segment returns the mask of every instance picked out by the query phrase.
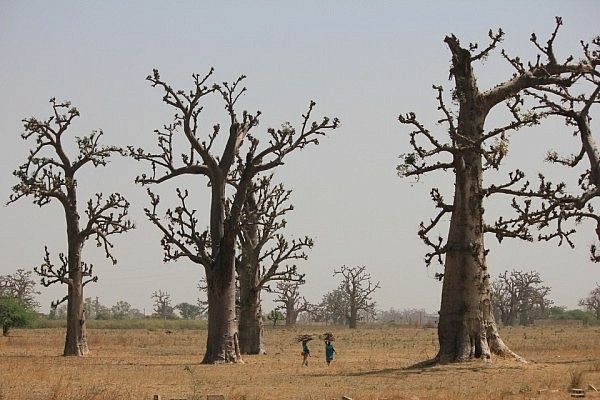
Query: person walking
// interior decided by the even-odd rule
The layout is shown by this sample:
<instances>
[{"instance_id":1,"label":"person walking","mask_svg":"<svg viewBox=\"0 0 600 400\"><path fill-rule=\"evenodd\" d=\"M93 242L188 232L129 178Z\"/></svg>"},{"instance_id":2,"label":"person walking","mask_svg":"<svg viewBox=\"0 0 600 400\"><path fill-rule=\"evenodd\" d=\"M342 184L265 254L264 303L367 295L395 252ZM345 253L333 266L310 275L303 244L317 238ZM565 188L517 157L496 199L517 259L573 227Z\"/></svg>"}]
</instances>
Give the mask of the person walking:
<instances>
[{"instance_id":1,"label":"person walking","mask_svg":"<svg viewBox=\"0 0 600 400\"><path fill-rule=\"evenodd\" d=\"M302 353L301 353L303 357L302 364L302 366L308 366L308 357L310 357L310 350L308 346L308 340L303 340L302 343Z\"/></svg>"},{"instance_id":2,"label":"person walking","mask_svg":"<svg viewBox=\"0 0 600 400\"><path fill-rule=\"evenodd\" d=\"M325 344L325 353L327 365L329 366L334 357L334 354L336 354L336 352L331 341L326 341Z\"/></svg>"}]
</instances>

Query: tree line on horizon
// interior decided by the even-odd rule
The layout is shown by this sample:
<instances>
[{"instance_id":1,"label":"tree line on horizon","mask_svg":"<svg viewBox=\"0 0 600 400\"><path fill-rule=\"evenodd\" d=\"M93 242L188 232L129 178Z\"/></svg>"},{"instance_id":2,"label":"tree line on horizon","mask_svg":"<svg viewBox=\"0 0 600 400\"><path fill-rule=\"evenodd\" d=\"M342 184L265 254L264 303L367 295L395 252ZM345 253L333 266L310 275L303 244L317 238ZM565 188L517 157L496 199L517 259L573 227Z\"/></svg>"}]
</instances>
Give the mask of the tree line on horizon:
<instances>
[{"instance_id":1,"label":"tree line on horizon","mask_svg":"<svg viewBox=\"0 0 600 400\"><path fill-rule=\"evenodd\" d=\"M238 362L243 354L263 354L261 293L283 282L304 282L294 262L305 259L314 242L310 237L290 238L283 235L286 213L294 209L289 203L290 191L273 181L274 174L293 153L319 143L319 138L339 128L338 118L314 117L316 104L311 100L297 127L286 122L278 129L268 128L263 136L257 132L261 112L240 111L238 100L247 91L242 85L245 75L230 83L213 83L213 68L205 75L193 74L191 90L175 89L155 70L145 79L161 93L162 100L174 113L173 120L154 132L157 148L101 146L102 130L75 139L78 152L68 155L66 142L70 125L80 112L69 103L50 99L52 114L47 119L25 118L22 138L34 142L26 161L13 173L18 180L8 203L30 196L38 207L58 201L66 217L67 250L55 259L46 247L43 263L35 269L43 285L66 284L67 294L53 304L67 303L67 324L64 356L88 354L84 286L98 280L91 265L82 260L84 244L91 239L104 250L106 258L116 265L113 238L136 227L128 218L130 203L120 194L96 194L84 204L78 196L77 173L84 167L106 166L110 156L129 156L146 166L147 172L140 173L134 182L147 188L150 203L143 211L150 222L161 232L165 262L187 259L203 267L208 317L208 336L203 363ZM454 84L449 101L442 86L434 85L442 133L431 132L412 112L400 115L399 122L413 129L409 134L411 151L403 154L397 170L401 177L418 179L436 172L450 173L456 183L449 202L437 187L430 191L438 215L419 227L418 236L432 249L425 257L426 266L437 260L444 270L436 276L443 282L438 332L440 349L436 357L423 363L457 362L500 355L525 361L504 343L497 328L484 235L489 232L500 242L508 238L557 242L574 247L575 225L585 220L597 221L596 235L600 238L600 218L591 203L600 196L600 153L592 135L591 114L600 94L600 36L588 43L582 41L580 58L557 59L554 45L563 20L557 17L555 27L545 44L533 33L530 40L539 54L529 63L502 50L500 55L514 70L512 77L483 92L478 88L474 65L484 63L504 39L504 31L489 32L489 42L484 48L473 42L466 47L453 35L444 38L452 56L449 75ZM488 184L485 173L500 170L510 145L510 133L543 123L548 118L560 118L566 123L565 135L575 133L581 146L568 156L548 149L547 161L582 172L573 190L563 182L553 182L540 172L536 187L516 165L504 184ZM223 103L227 125L215 124L207 134L199 127L205 102L215 97ZM484 201L498 195L509 198L513 213L491 222L484 220ZM153 187L188 176L185 186L176 189L177 203L164 205ZM202 218L187 188L206 186L211 205ZM504 104L510 119L505 125L490 128L486 123L491 111ZM362 267L343 267L336 272L348 283L366 273ZM445 215L450 217L447 239L429 237ZM350 302L347 321L355 327L361 308ZM501 319L527 318L522 310L498 314ZM379 285L363 280L367 298ZM596 245L590 245L590 259L600 261ZM352 286L350 282L339 292L331 292L332 302Z\"/></svg>"},{"instance_id":2,"label":"tree line on horizon","mask_svg":"<svg viewBox=\"0 0 600 400\"><path fill-rule=\"evenodd\" d=\"M353 324L351 320L351 292L343 292L345 285L343 281L336 289L326 293L318 303L309 303L300 292L300 287L305 283L281 281L277 283L279 290L274 301L280 305L261 315L261 322L290 327L300 324L304 325L311 324L354 327L359 323L364 325L373 324L399 325L421 327L437 327L438 314L428 312L423 308L379 309L371 299L361 303ZM575 320L587 325L600 325L600 284L577 303L585 309L568 310L564 307L555 305L549 296L551 289L545 285L538 271L526 272L514 269L502 273L492 281L492 290L495 318L503 326L526 326L535 324L537 320ZM63 304L51 309L48 315L38 312L40 304L35 297L40 294L32 277L33 271L18 270L13 274L0 276L0 322L3 327L3 332L6 337L11 328L44 326L43 320L67 321L67 306ZM85 314L88 320L110 321L145 320L207 320L207 303L199 296L195 303L183 302L173 305L170 293L159 289L152 293L153 306L150 310L134 308L127 300L118 300L112 307L102 303L99 298L86 297L84 303ZM361 290L364 294L369 285L363 282ZM198 284L200 296L202 292L202 284ZM240 309L238 305L235 310L238 316Z\"/></svg>"}]
</instances>

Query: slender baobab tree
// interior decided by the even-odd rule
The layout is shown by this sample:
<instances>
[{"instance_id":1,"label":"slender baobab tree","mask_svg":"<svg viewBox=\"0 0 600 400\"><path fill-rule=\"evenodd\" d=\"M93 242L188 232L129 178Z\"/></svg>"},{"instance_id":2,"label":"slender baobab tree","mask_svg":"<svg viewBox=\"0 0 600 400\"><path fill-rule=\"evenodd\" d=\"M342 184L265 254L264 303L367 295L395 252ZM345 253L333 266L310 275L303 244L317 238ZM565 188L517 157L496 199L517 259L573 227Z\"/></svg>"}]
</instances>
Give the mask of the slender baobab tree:
<instances>
[{"instance_id":1,"label":"slender baobab tree","mask_svg":"<svg viewBox=\"0 0 600 400\"><path fill-rule=\"evenodd\" d=\"M588 310L594 313L597 320L600 320L600 284L596 284L596 287L590 291L589 295L585 298L580 299L578 303L579 305L584 307Z\"/></svg>"},{"instance_id":2,"label":"slender baobab tree","mask_svg":"<svg viewBox=\"0 0 600 400\"><path fill-rule=\"evenodd\" d=\"M356 329L358 318L360 312L375 314L375 307L376 303L372 300L372 295L380 286L380 282L372 283L371 276L366 270L366 266L359 266L351 267L343 266L338 270L334 272L334 276L338 275L342 277L342 281L338 287L343 297L346 308L346 318L351 329Z\"/></svg>"},{"instance_id":3,"label":"slender baobab tree","mask_svg":"<svg viewBox=\"0 0 600 400\"><path fill-rule=\"evenodd\" d=\"M145 213L163 234L162 244L165 250L165 260L175 260L184 257L204 267L207 285L208 311L208 336L203 363L237 362L241 360L235 306L235 275L236 241L240 228L240 220L248 191L257 175L282 165L287 155L311 144L318 144L318 136L338 127L338 120L325 117L318 122L311 122L315 103L311 101L307 112L302 117L300 128L296 129L288 122L279 129L268 128L266 138L266 144L261 146L258 137L249 133L258 125L260 112L253 113L237 111L237 102L246 89L240 86L244 76L232 83L206 84L213 73L212 68L206 76L193 75L193 87L189 92L173 89L155 70L147 79L153 87L161 88L164 102L176 111L174 122L157 131L159 151L155 153L129 148L133 157L150 163L152 172L138 177L137 182L144 184L160 184L182 175L202 175L208 179L210 190L210 214L207 231L198 226L197 211L188 204L188 190L177 190L180 205L166 211L166 220L157 216L158 196L149 191L152 206ZM198 121L203 109L202 104L212 95L220 96L224 102L228 126L222 131L219 124L214 125L212 131L204 135ZM179 155L174 152L173 141L181 136L190 149L187 153ZM216 149L219 135L224 137L224 145L220 151ZM233 193L228 197L225 188L231 183ZM248 144L242 149L245 140Z\"/></svg>"},{"instance_id":4,"label":"slender baobab tree","mask_svg":"<svg viewBox=\"0 0 600 400\"><path fill-rule=\"evenodd\" d=\"M275 286L276 287L269 290L278 296L274 301L281 304L280 308L285 311L286 326L293 326L296 324L298 316L301 312L307 312L311 310L311 304L307 301L305 297L301 295L299 289L303 282L299 281L278 281Z\"/></svg>"},{"instance_id":5,"label":"slender baobab tree","mask_svg":"<svg viewBox=\"0 0 600 400\"><path fill-rule=\"evenodd\" d=\"M286 226L285 215L294 209L289 202L291 190L285 190L282 184L272 185L272 175L257 177L248 191L241 218L241 228L238 233L240 252L236 265L240 291L240 308L239 331L241 352L245 354L264 354L261 296L262 289L269 289L269 283L277 281L288 281L303 282L304 274L298 274L296 265L287 264L296 260L306 260L308 257L305 251L314 245L310 237L288 240L281 232Z\"/></svg>"},{"instance_id":6,"label":"slender baobab tree","mask_svg":"<svg viewBox=\"0 0 600 400\"><path fill-rule=\"evenodd\" d=\"M78 151L73 157L66 150L65 136L74 119L80 115L76 108L72 107L69 102L60 102L50 99L53 115L44 121L33 117L23 120L25 130L21 137L26 140L33 140L34 146L26 160L13 174L20 180L15 187L8 203L12 203L25 196L32 196L34 203L41 207L55 200L62 206L66 220L67 254L59 253L60 264L56 265L51 261L50 254L46 246L43 265L34 269L42 278L41 283L46 287L56 283L67 284L68 292L65 297L53 303L53 308L67 300L67 326L64 355L82 356L88 353L86 318L84 311L84 286L91 282L96 282L98 277L93 274L93 266L84 262L82 258L84 243L89 239L95 239L98 246L104 249L106 257L114 264L118 263L112 252L113 245L111 236L126 232L135 227L127 218L129 203L122 195L115 193L105 198L100 192L87 202L84 213L88 220L82 223L77 191L79 184L75 174L85 166L105 166L112 154L124 154L123 150L114 146L103 146L99 144L103 131L95 131L87 136L75 138Z\"/></svg>"},{"instance_id":7,"label":"slender baobab tree","mask_svg":"<svg viewBox=\"0 0 600 400\"><path fill-rule=\"evenodd\" d=\"M479 90L473 66L478 61L485 60L504 38L504 31L489 32L490 43L481 51L475 43L464 47L454 35L444 38L452 56L450 74L454 81L453 99L458 109L454 109L445 102L442 87L434 86L442 116L438 123L446 125L447 141L430 131L411 113L398 117L401 123L415 127L409 136L413 151L402 156L402 163L398 168L399 174L406 177L419 177L437 171L452 171L455 183L452 203L447 203L437 187L431 191L431 196L440 213L427 224L421 223L419 237L433 249L425 258L427 264L435 259L444 264L442 296L438 334L440 350L431 363L464 361L474 358L490 359L492 353L523 359L508 348L500 337L491 307L489 273L486 262L487 249L484 244L484 232L494 233L499 240L506 237L524 238L518 231L485 223L483 202L486 197L508 190L522 180L524 175L520 170L511 173L509 181L501 185L484 186L483 173L489 169L498 169L507 152L509 132L528 126L538 124L542 115L533 111L523 111L523 92L528 89L544 87L569 87L583 74L589 73L594 68L586 61L574 62L571 56L565 62L556 60L554 44L562 20L557 18L555 28L545 46L540 45L536 36L532 35L531 40L540 52L536 61L525 64L517 57L512 58L504 50L501 55L516 69L512 77L487 90ZM489 113L501 103L505 103L512 118L506 125L490 128L486 122ZM432 240L428 235L446 214L450 214L450 225L447 239Z\"/></svg>"}]
</instances>

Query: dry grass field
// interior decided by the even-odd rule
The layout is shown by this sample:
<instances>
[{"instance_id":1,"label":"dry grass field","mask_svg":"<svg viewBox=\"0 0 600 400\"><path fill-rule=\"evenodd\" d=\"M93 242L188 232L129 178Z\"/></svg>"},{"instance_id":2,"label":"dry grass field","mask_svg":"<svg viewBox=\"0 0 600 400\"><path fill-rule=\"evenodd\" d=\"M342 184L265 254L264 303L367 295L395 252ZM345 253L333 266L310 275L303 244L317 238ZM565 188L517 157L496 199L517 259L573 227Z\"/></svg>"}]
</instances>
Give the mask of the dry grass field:
<instances>
[{"instance_id":1,"label":"dry grass field","mask_svg":"<svg viewBox=\"0 0 600 400\"><path fill-rule=\"evenodd\" d=\"M223 394L229 399L339 399L344 395L356 400L363 399L569 399L568 387L575 379L586 389L590 383L600 390L600 327L582 327L552 326L502 329L501 333L513 349L531 361L527 365L497 358L490 363L474 362L457 365L444 365L426 369L407 369L411 365L434 355L436 348L436 330L404 327L369 327L353 331L343 328L327 328L336 334L336 359L329 368L325 365L323 344L316 340L311 343L312 356L309 367L301 367L300 346L292 340L297 333L322 333L326 328L310 326L291 329L279 328L266 330L267 356L244 356L244 364L230 365L200 365L206 330L176 330L170 333L163 330L122 330L92 329L89 333L89 342L92 354L84 359L60 357L64 331L60 329L14 330L9 338L0 338L0 400L27 399L105 400L122 399L152 399L153 394L160 394L163 399L205 399L207 394ZM586 390L586 398L600 398L597 392Z\"/></svg>"}]
</instances>

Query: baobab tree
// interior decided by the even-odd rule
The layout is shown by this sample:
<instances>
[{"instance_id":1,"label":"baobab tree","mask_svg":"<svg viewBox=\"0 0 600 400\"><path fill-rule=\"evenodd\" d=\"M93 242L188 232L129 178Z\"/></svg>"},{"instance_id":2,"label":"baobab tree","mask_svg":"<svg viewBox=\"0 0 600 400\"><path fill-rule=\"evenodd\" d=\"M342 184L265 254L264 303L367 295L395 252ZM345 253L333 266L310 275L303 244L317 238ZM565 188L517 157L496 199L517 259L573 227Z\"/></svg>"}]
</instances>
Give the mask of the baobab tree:
<instances>
[{"instance_id":1,"label":"baobab tree","mask_svg":"<svg viewBox=\"0 0 600 400\"><path fill-rule=\"evenodd\" d=\"M511 172L507 184L484 187L483 171L499 168L506 153L510 131L540 123L541 114L532 111L524 112L522 94L527 89L543 87L569 87L583 74L590 73L593 68L587 61L573 62L572 56L563 62L557 61L554 50L554 42L562 20L557 18L555 28L545 46L539 44L536 36L532 35L531 40L540 52L536 60L525 65L518 57L512 57L502 50L502 57L517 69L512 77L487 90L479 90L473 67L478 61L485 60L504 38L504 31L489 32L490 43L481 51L475 43L464 47L453 34L444 39L452 55L450 74L454 81L453 99L457 105L458 111L445 103L442 86L433 86L437 94L438 107L442 115L439 122L447 127L448 141L430 131L411 113L399 117L400 122L415 128L410 134L410 142L413 151L402 156L402 163L398 168L399 174L406 177L420 177L436 171L451 171L455 181L452 203L447 203L437 187L431 190L431 197L440 213L427 224L422 223L418 233L422 240L433 249L424 257L428 266L434 258L444 265L441 308L438 328L439 352L430 362L459 362L477 358L490 359L492 353L524 360L509 349L500 337L491 307L489 274L486 261L487 250L484 243L484 232L494 233L498 240L509 237L526 239L517 231L496 225L488 225L484 220L484 198L510 189L525 175L520 171ZM506 125L489 129L486 120L491 111L501 103L505 103L512 118ZM450 224L447 239L433 239L428 236L446 214L450 214Z\"/></svg>"},{"instance_id":2,"label":"baobab tree","mask_svg":"<svg viewBox=\"0 0 600 400\"><path fill-rule=\"evenodd\" d=\"M39 307L39 303L36 301L35 296L41 294L36 288L36 283L31 276L33 272L22 269L18 269L14 274L9 274L4 276L0 276L0 297L14 298L31 310L34 311Z\"/></svg>"},{"instance_id":3,"label":"baobab tree","mask_svg":"<svg viewBox=\"0 0 600 400\"><path fill-rule=\"evenodd\" d=\"M274 302L281 304L280 308L284 310L285 314L285 320L286 326L293 326L296 324L298 316L301 312L308 312L311 308L311 304L300 293L300 286L305 283L302 281L294 280L292 281L280 281L276 282L275 287L270 289L271 292L277 295Z\"/></svg>"},{"instance_id":4,"label":"baobab tree","mask_svg":"<svg viewBox=\"0 0 600 400\"><path fill-rule=\"evenodd\" d=\"M135 180L143 185L159 184L183 175L202 175L208 179L210 190L210 213L207 231L198 226L197 210L188 205L188 191L177 189L180 205L166 211L166 219L162 220L156 213L160 198L150 191L151 207L145 210L147 216L163 234L162 244L164 248L166 262L184 257L204 267L207 285L208 311L208 336L203 363L237 362L241 360L235 308L235 275L236 241L240 227L240 221L248 190L256 176L282 165L287 155L311 144L318 144L318 137L338 127L339 120L325 117L318 122L311 122L315 104L311 101L307 112L302 116L300 128L296 129L288 122L279 129L268 128L266 145L260 146L258 137L249 133L258 125L260 113L238 112L236 104L246 89L241 87L244 75L232 83L206 84L214 72L212 68L206 76L192 75L193 87L189 92L173 89L155 69L147 79L152 86L162 89L164 102L175 110L174 122L157 131L159 151L155 153L129 148L133 157L150 163L152 171L150 175L142 174ZM203 109L202 103L214 94L221 97L224 103L228 121L223 148L218 152L216 139L223 132L218 123L203 139L198 120ZM174 152L173 142L180 134L189 148L189 153L178 155ZM226 190L229 183L233 193L228 198ZM242 150L245 141L248 145Z\"/></svg>"},{"instance_id":5,"label":"baobab tree","mask_svg":"<svg viewBox=\"0 0 600 400\"><path fill-rule=\"evenodd\" d=\"M268 288L270 283L284 281L303 282L304 274L298 274L296 265L291 265L287 263L308 259L305 249L310 249L313 245L312 239L308 237L288 240L281 232L286 226L285 215L294 209L289 201L292 190L285 190L282 184L272 184L273 175L258 177L250 186L242 212L241 227L238 233L240 254L236 263L240 292L240 316L239 323L240 349L243 354L260 354L264 353L261 295L262 290Z\"/></svg>"},{"instance_id":6,"label":"baobab tree","mask_svg":"<svg viewBox=\"0 0 600 400\"><path fill-rule=\"evenodd\" d=\"M600 320L600 285L596 283L596 287L591 291L587 297L579 300L578 304L584 307L588 310L593 312L597 320Z\"/></svg>"},{"instance_id":7,"label":"baobab tree","mask_svg":"<svg viewBox=\"0 0 600 400\"><path fill-rule=\"evenodd\" d=\"M79 206L77 189L79 185L76 175L83 167L91 165L95 167L106 165L110 156L114 154L124 154L123 150L114 146L100 146L100 140L104 132L95 130L89 136L75 137L78 154L72 155L68 154L65 136L74 119L80 115L77 109L68 102L57 102L54 98L49 100L54 114L44 121L33 117L23 120L25 132L21 135L24 140L33 140L34 146L26 160L14 173L20 182L14 188L8 204L26 196L33 196L33 203L41 207L55 200L62 206L66 219L67 254L59 253L59 265L55 265L46 246L44 262L34 270L42 277L41 284L46 287L56 283L65 284L68 288L67 295L53 303L53 308L67 300L67 326L64 355L82 356L89 352L87 342L86 319L84 312L84 288L88 283L97 281L92 264L85 263L82 258L82 253L85 242L89 239L95 239L98 247L103 248L107 259L116 264L117 260L112 253L112 236L126 232L135 227L127 218L129 203L121 194L114 193L105 198L102 193L97 193L87 202L82 215ZM88 220L81 223L84 214Z\"/></svg>"},{"instance_id":8,"label":"baobab tree","mask_svg":"<svg viewBox=\"0 0 600 400\"><path fill-rule=\"evenodd\" d=\"M498 311L501 322L505 325L514 325L518 323L524 325L532 323L534 318L544 318L553 302L548 297L551 290L548 286L543 285L543 281L538 271L526 271L513 270L501 273L496 280L492 282L492 296L493 308Z\"/></svg>"},{"instance_id":9,"label":"baobab tree","mask_svg":"<svg viewBox=\"0 0 600 400\"><path fill-rule=\"evenodd\" d=\"M372 295L380 286L380 282L372 283L371 276L366 270L366 266L359 266L351 267L343 266L338 270L334 272L334 276L339 275L343 279L338 288L342 296L344 304L346 308L346 316L350 329L356 329L359 313L375 314L375 307L376 303L372 300Z\"/></svg>"},{"instance_id":10,"label":"baobab tree","mask_svg":"<svg viewBox=\"0 0 600 400\"><path fill-rule=\"evenodd\" d=\"M174 316L174 309L171 304L172 303L170 294L168 292L160 290L153 292L151 297L154 302L153 308L156 315L164 319L172 319Z\"/></svg>"}]
</instances>

